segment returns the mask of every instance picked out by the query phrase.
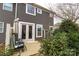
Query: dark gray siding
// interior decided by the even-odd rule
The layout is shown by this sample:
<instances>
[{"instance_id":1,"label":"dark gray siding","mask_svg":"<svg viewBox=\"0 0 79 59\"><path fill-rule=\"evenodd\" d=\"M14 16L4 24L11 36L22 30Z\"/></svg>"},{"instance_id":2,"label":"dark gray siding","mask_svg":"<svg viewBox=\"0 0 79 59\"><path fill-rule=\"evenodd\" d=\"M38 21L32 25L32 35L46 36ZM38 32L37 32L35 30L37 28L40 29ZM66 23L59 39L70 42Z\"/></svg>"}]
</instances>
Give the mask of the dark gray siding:
<instances>
[{"instance_id":1,"label":"dark gray siding","mask_svg":"<svg viewBox=\"0 0 79 59\"><path fill-rule=\"evenodd\" d=\"M53 18L51 18L49 17L49 13L45 11L42 11L42 14L38 14L37 12L36 16L30 15L26 13L26 9L24 8L26 8L26 4L18 4L18 18L20 18L20 21L29 22L37 24L43 24L44 28L44 29L48 30L49 28L49 26L53 26Z\"/></svg>"},{"instance_id":2,"label":"dark gray siding","mask_svg":"<svg viewBox=\"0 0 79 59\"><path fill-rule=\"evenodd\" d=\"M26 6L25 4L18 4L18 18L20 18L20 21L29 22L30 22L38 24L43 24L45 29L46 28L47 28L47 30L49 25L53 25L53 20L51 23L50 19L53 19L49 17L49 13L44 11L43 12L42 14L36 14L36 16L30 15L26 13L26 8L25 10ZM49 24L49 22L50 22L50 23Z\"/></svg>"},{"instance_id":3,"label":"dark gray siding","mask_svg":"<svg viewBox=\"0 0 79 59\"><path fill-rule=\"evenodd\" d=\"M6 24L8 23L12 24L10 25L12 26L14 18L14 11L10 12L10 11L3 10L3 5L4 4L0 3L0 23L1 21L4 22L4 33L0 33L0 43L3 42L5 42L6 34ZM13 9L14 9L14 8L13 7Z\"/></svg>"},{"instance_id":4,"label":"dark gray siding","mask_svg":"<svg viewBox=\"0 0 79 59\"><path fill-rule=\"evenodd\" d=\"M0 2L0 22L4 22L3 15L2 4ZM4 36L5 32L4 33L0 33L0 43L5 41L3 40L5 39Z\"/></svg>"},{"instance_id":5,"label":"dark gray siding","mask_svg":"<svg viewBox=\"0 0 79 59\"><path fill-rule=\"evenodd\" d=\"M26 4L22 3L19 3L18 6L17 10L18 8L18 18L20 18L20 21L29 22L37 24L43 24L44 28L44 29L48 30L50 25L53 25L53 19L49 17L49 13L45 11L42 12L42 14L36 14L36 16L30 15L26 13L26 9L24 8L26 8ZM0 33L0 43L3 42L5 42L6 34L6 24L9 23L10 23L12 27L13 22L15 18L14 19L15 11L15 4L13 4L13 11L12 12L3 10L3 5L4 4L0 3L0 23L1 21L4 22L4 33Z\"/></svg>"}]
</instances>

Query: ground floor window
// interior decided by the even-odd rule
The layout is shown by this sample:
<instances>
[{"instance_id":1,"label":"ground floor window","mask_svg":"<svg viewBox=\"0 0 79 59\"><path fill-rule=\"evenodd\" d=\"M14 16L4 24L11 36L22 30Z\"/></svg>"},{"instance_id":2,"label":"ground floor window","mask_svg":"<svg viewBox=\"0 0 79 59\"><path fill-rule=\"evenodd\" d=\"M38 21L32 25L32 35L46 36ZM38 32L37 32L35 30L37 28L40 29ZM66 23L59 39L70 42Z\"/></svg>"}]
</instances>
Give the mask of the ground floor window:
<instances>
[{"instance_id":1,"label":"ground floor window","mask_svg":"<svg viewBox=\"0 0 79 59\"><path fill-rule=\"evenodd\" d=\"M52 35L53 33L53 26L49 26L49 31L50 31L49 35Z\"/></svg>"},{"instance_id":2,"label":"ground floor window","mask_svg":"<svg viewBox=\"0 0 79 59\"><path fill-rule=\"evenodd\" d=\"M52 31L53 30L53 26L49 26L49 30Z\"/></svg>"},{"instance_id":3,"label":"ground floor window","mask_svg":"<svg viewBox=\"0 0 79 59\"><path fill-rule=\"evenodd\" d=\"M42 37L43 35L43 25L39 24L37 24L36 27L36 37Z\"/></svg>"},{"instance_id":4,"label":"ground floor window","mask_svg":"<svg viewBox=\"0 0 79 59\"><path fill-rule=\"evenodd\" d=\"M0 22L0 33L3 33L4 29L4 22Z\"/></svg>"}]
</instances>

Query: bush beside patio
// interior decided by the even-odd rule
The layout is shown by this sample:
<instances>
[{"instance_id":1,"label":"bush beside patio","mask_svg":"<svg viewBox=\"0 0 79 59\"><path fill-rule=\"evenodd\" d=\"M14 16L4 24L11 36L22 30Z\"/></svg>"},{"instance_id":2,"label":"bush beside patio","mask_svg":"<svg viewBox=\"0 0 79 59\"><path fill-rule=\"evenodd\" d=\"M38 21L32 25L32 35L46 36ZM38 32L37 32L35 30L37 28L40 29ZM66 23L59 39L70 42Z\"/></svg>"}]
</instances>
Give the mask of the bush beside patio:
<instances>
[{"instance_id":1,"label":"bush beside patio","mask_svg":"<svg viewBox=\"0 0 79 59\"><path fill-rule=\"evenodd\" d=\"M47 55L52 56L50 55L57 56L73 56L77 55L75 56L79 55L79 27L76 25L78 24L76 24L70 20L65 20L61 23L60 27L53 32L52 36L48 37L50 38L45 39L41 42L41 46L40 53L42 55Z\"/></svg>"}]
</instances>

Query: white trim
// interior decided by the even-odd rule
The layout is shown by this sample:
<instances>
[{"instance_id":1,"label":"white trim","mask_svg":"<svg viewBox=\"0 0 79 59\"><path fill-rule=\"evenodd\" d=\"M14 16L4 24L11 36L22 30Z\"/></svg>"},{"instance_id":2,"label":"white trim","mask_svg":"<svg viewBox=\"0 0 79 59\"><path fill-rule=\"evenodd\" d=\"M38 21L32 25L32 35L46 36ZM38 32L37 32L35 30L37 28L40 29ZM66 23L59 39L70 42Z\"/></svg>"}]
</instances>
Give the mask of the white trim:
<instances>
[{"instance_id":1,"label":"white trim","mask_svg":"<svg viewBox=\"0 0 79 59\"><path fill-rule=\"evenodd\" d=\"M44 38L46 38L46 32L44 28Z\"/></svg>"},{"instance_id":2,"label":"white trim","mask_svg":"<svg viewBox=\"0 0 79 59\"><path fill-rule=\"evenodd\" d=\"M12 4L12 6L11 10L6 10L7 11L13 11L13 5L11 2L10 4ZM5 11L4 6L5 3L3 3L3 11L4 9ZM6 3L7 4L9 4L10 3Z\"/></svg>"},{"instance_id":3,"label":"white trim","mask_svg":"<svg viewBox=\"0 0 79 59\"><path fill-rule=\"evenodd\" d=\"M35 41L35 23L24 22L20 21L19 24L19 29L18 38L23 38L21 37L22 35L22 24L25 25L26 25L26 40L29 41ZM28 37L29 33L28 35L29 30L28 26L31 25L33 26L32 33L32 39L29 39Z\"/></svg>"},{"instance_id":4,"label":"white trim","mask_svg":"<svg viewBox=\"0 0 79 59\"><path fill-rule=\"evenodd\" d=\"M43 25L41 24L36 24L36 37L43 37ZM41 27L41 36L38 36L38 27Z\"/></svg>"},{"instance_id":5,"label":"white trim","mask_svg":"<svg viewBox=\"0 0 79 59\"><path fill-rule=\"evenodd\" d=\"M37 9L37 13L42 14L42 9L38 8ZM40 11L39 12L39 10L40 10Z\"/></svg>"},{"instance_id":6,"label":"white trim","mask_svg":"<svg viewBox=\"0 0 79 59\"><path fill-rule=\"evenodd\" d=\"M2 23L2 32L0 32L1 33L5 32L4 31L4 22L1 22L0 23Z\"/></svg>"},{"instance_id":7,"label":"white trim","mask_svg":"<svg viewBox=\"0 0 79 59\"><path fill-rule=\"evenodd\" d=\"M26 4L26 12L28 14L36 16L36 7L32 6L32 5L30 6L34 7L34 14L30 13L27 11L28 9L28 5L29 5L31 4Z\"/></svg>"},{"instance_id":8,"label":"white trim","mask_svg":"<svg viewBox=\"0 0 79 59\"><path fill-rule=\"evenodd\" d=\"M9 48L10 43L11 31L11 26L8 22L6 25L6 36L5 45L5 49L8 48Z\"/></svg>"}]
</instances>

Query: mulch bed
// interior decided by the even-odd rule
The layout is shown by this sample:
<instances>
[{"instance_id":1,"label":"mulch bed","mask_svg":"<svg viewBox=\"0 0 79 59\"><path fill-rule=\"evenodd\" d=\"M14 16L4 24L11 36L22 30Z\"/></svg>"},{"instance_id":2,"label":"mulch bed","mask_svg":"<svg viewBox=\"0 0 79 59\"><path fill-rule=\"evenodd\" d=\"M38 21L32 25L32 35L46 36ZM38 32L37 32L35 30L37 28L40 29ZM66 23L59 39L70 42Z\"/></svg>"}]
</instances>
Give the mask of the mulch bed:
<instances>
[{"instance_id":1,"label":"mulch bed","mask_svg":"<svg viewBox=\"0 0 79 59\"><path fill-rule=\"evenodd\" d=\"M3 52L4 54L5 49L5 45L6 44L2 43L0 45L0 56Z\"/></svg>"}]
</instances>

